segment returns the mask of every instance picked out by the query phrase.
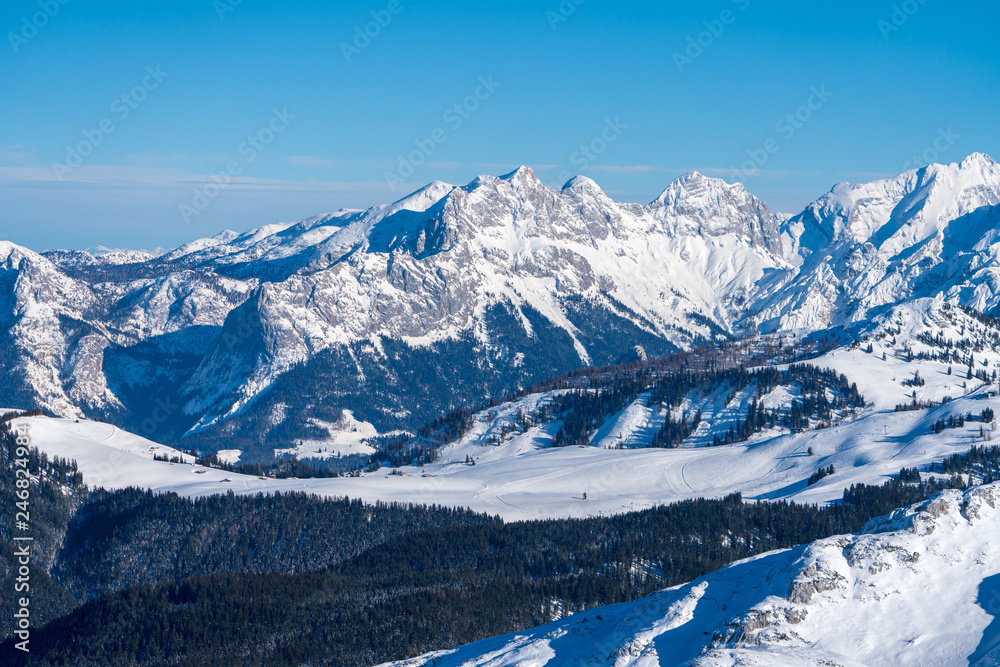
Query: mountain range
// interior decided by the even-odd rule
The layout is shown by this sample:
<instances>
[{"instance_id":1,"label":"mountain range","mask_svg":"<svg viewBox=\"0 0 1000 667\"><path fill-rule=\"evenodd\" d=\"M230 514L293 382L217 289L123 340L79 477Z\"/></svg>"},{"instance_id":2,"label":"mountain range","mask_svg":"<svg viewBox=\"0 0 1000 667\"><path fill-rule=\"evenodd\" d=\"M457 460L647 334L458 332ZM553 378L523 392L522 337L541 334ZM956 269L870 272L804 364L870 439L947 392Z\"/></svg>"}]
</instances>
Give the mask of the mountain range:
<instances>
[{"instance_id":1,"label":"mountain range","mask_svg":"<svg viewBox=\"0 0 1000 667\"><path fill-rule=\"evenodd\" d=\"M777 215L742 186L692 172L676 180L648 206L614 202L589 178L576 177L560 189L548 188L525 166L502 177L481 176L463 187L435 182L390 205L337 213L198 240L161 254L138 252L34 251L0 241L0 362L6 370L0 389L14 405L35 405L64 416L104 419L161 442L260 442L265 449L297 439L328 437L346 410L383 432L411 430L449 409L485 404L537 381L575 368L613 363L630 354L657 355L754 332L812 333L832 329L856 330L893 306L925 296L990 312L1000 303L1000 166L985 154L973 154L958 164L930 166L860 186L841 183L793 217Z\"/></svg>"}]
</instances>

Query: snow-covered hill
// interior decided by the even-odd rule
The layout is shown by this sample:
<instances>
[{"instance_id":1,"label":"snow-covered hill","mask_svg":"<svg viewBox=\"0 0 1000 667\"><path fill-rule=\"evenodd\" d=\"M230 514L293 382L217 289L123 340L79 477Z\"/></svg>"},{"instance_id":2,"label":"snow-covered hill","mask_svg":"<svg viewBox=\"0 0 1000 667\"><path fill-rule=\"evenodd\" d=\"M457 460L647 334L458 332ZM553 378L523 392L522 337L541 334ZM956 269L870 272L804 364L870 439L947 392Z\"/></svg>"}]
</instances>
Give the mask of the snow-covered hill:
<instances>
[{"instance_id":1,"label":"snow-covered hill","mask_svg":"<svg viewBox=\"0 0 1000 667\"><path fill-rule=\"evenodd\" d=\"M809 665L878 666L934 665L943 667L965 665L983 666L1000 664L1000 555L994 541L1000 526L1000 485L992 484L965 492L947 491L930 500L869 523L861 534L827 538L808 545L747 559L686 584L629 603L595 608L535 629L395 663L392 667L537 667L563 665L578 667L641 667L691 665L714 667L745 665L784 667Z\"/></svg>"},{"instance_id":2,"label":"snow-covered hill","mask_svg":"<svg viewBox=\"0 0 1000 667\"><path fill-rule=\"evenodd\" d=\"M842 325L858 331L893 307L924 296L988 310L1000 305L997 268L1000 191L1000 166L977 153L958 164L932 166L863 186L842 184L792 219L779 218L742 187L693 173L676 180L649 206L614 203L592 180L578 176L561 189L547 188L525 167L501 177L481 176L463 187L436 182L391 205L338 213L197 240L164 254L53 252L41 254L0 242L0 353L8 402L42 407L67 416L98 417L163 441L194 435L206 443L237 436L274 446L324 440L345 410L379 430L412 429L452 407L481 404L550 376L584 365L614 363L639 345L651 356L749 330L817 331Z\"/></svg>"}]
</instances>

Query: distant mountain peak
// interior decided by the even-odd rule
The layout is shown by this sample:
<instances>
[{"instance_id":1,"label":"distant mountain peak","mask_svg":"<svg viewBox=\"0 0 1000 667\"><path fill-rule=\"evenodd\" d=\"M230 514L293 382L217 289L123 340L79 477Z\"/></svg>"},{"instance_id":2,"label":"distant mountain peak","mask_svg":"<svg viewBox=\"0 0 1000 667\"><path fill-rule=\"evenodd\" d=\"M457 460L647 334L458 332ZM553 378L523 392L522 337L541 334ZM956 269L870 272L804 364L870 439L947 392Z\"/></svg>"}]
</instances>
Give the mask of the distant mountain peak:
<instances>
[{"instance_id":1,"label":"distant mountain peak","mask_svg":"<svg viewBox=\"0 0 1000 667\"><path fill-rule=\"evenodd\" d=\"M512 180L523 177L534 176L534 172L531 168L524 165L521 165L514 170L499 177L503 180Z\"/></svg>"},{"instance_id":2,"label":"distant mountain peak","mask_svg":"<svg viewBox=\"0 0 1000 667\"><path fill-rule=\"evenodd\" d=\"M562 189L564 191L569 190L573 190L604 195L603 191L595 181L585 176L577 175L565 183Z\"/></svg>"},{"instance_id":3,"label":"distant mountain peak","mask_svg":"<svg viewBox=\"0 0 1000 667\"><path fill-rule=\"evenodd\" d=\"M515 170L505 175L501 176L499 180L508 182L515 186L532 187L544 187L542 183L537 177L532 169L526 166L520 166Z\"/></svg>"},{"instance_id":4,"label":"distant mountain peak","mask_svg":"<svg viewBox=\"0 0 1000 667\"><path fill-rule=\"evenodd\" d=\"M708 177L697 171L690 171L673 180L650 205L665 204L683 199L689 200L700 197L719 196L742 196L748 192L741 183L729 183L719 178Z\"/></svg>"},{"instance_id":5,"label":"distant mountain peak","mask_svg":"<svg viewBox=\"0 0 1000 667\"><path fill-rule=\"evenodd\" d=\"M433 206L453 191L456 186L437 180L432 182L390 205L389 210L398 210L405 209L413 211L425 211Z\"/></svg>"},{"instance_id":6,"label":"distant mountain peak","mask_svg":"<svg viewBox=\"0 0 1000 667\"><path fill-rule=\"evenodd\" d=\"M976 165L984 165L992 167L997 166L997 162L993 160L993 158L987 154L982 152L973 152L965 158L961 164L964 169Z\"/></svg>"},{"instance_id":7,"label":"distant mountain peak","mask_svg":"<svg viewBox=\"0 0 1000 667\"><path fill-rule=\"evenodd\" d=\"M647 207L655 217L664 221L679 235L718 236L726 234L735 234L753 245L766 248L774 254L780 254L779 221L769 209L765 203L752 195L739 183L728 183L722 179L705 176L696 171L685 174L671 182L658 198Z\"/></svg>"}]
</instances>

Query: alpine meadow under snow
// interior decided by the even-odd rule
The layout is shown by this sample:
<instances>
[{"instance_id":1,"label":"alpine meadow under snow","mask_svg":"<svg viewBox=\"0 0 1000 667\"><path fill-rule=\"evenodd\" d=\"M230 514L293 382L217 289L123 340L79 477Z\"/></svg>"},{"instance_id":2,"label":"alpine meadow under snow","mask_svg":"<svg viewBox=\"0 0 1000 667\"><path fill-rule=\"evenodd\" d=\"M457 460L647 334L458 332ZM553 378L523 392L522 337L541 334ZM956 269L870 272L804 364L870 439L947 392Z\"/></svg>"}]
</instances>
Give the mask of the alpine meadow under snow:
<instances>
[{"instance_id":1,"label":"alpine meadow under snow","mask_svg":"<svg viewBox=\"0 0 1000 667\"><path fill-rule=\"evenodd\" d=\"M117 584L74 599L71 588L100 580L99 566L60 589L88 542L59 547L60 540L97 511L78 508L170 499L175 509L225 497L230 504L274 493L273 501L311 506L353 498L392 514L419 506L426 515L410 535L404 521L307 573L300 563L262 575L336 577L339 592L364 581L355 600L359 610L379 601L411 619L445 599L457 574L494 566L521 596L499 603L487 638L454 618L446 628L427 622L393 646L394 653L355 653L393 666L1000 665L1000 553L991 545L1000 523L1000 488L989 460L1000 407L1000 166L983 153L852 186L844 182L794 216L777 214L739 185L691 172L673 182L649 205L616 203L587 177L572 178L562 189L548 188L525 166L503 177L481 176L463 187L435 182L391 205L224 233L160 254L120 251L41 253L0 241L0 391L5 438L8 426L23 427L43 456L32 454L32 481L58 509L46 576L66 613L99 608L143 627L141 612L121 610L144 595L152 595L140 557ZM623 535L607 572L563 572L545 539L523 571L489 560L511 538L496 526L558 526L564 537L577 520L606 521L676 503L723 498L742 507L796 509L800 503L825 517L848 505L848 494L921 501L870 523L859 534L834 535L831 529L782 542L775 526L756 526L752 536L724 530L711 537L726 548L746 542L748 556L711 574L709 568L684 570L694 581L646 595L667 581L661 552L631 556L637 535ZM424 590L419 581L382 589L359 574L386 562L419 560L428 545L465 520L476 565L434 564ZM239 654L251 663L309 664L320 649L280 635L259 639L271 652ZM181 587L165 593L169 610L182 614L226 587L199 570L204 579L152 582ZM260 556L245 524L204 524L246 547L246 563ZM339 526L306 527L272 549ZM471 578L453 586L468 604ZM569 593L556 585L594 576ZM129 563L131 544L109 557ZM837 528L855 531L875 513ZM552 579L531 589L539 567Z\"/></svg>"}]
</instances>

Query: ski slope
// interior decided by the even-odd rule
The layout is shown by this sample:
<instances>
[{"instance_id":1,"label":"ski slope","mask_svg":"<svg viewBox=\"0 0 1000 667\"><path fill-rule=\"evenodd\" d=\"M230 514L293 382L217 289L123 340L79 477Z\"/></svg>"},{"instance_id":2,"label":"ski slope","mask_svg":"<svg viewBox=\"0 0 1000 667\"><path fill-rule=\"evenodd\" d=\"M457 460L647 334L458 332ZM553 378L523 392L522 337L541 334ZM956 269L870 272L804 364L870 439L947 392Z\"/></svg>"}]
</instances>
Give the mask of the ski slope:
<instances>
[{"instance_id":1,"label":"ski slope","mask_svg":"<svg viewBox=\"0 0 1000 667\"><path fill-rule=\"evenodd\" d=\"M827 538L808 545L772 552L736 563L694 581L627 603L595 608L534 629L390 664L385 667L643 667L689 665L704 667L838 665L843 667L932 665L985 667L1000 664L1000 553L994 543L1000 525L1000 485L994 484L967 491L947 491L928 501L872 522L860 534Z\"/></svg>"}]
</instances>

